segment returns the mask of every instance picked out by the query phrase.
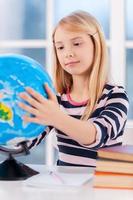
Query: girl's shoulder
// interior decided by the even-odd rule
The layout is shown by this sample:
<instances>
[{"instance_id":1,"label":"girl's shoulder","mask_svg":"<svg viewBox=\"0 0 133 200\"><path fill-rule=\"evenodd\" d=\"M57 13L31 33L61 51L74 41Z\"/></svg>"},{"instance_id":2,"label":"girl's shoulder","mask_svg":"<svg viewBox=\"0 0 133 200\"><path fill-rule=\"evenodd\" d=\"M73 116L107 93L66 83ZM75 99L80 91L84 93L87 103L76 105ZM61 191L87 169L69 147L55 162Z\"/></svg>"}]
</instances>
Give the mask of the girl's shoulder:
<instances>
[{"instance_id":1,"label":"girl's shoulder","mask_svg":"<svg viewBox=\"0 0 133 200\"><path fill-rule=\"evenodd\" d=\"M114 93L118 93L116 92L121 93L126 93L126 91L124 87L125 86L119 85L108 83L106 83L103 91L104 92L108 93L106 94Z\"/></svg>"},{"instance_id":2,"label":"girl's shoulder","mask_svg":"<svg viewBox=\"0 0 133 200\"><path fill-rule=\"evenodd\" d=\"M123 99L125 101L129 102L129 99L126 91L124 87L125 86L113 84L109 83L107 83L104 88L103 91L103 92L100 99L104 99L103 98L110 100L108 99L116 99L120 101Z\"/></svg>"},{"instance_id":3,"label":"girl's shoulder","mask_svg":"<svg viewBox=\"0 0 133 200\"><path fill-rule=\"evenodd\" d=\"M120 85L118 85L110 83L106 83L103 89L103 91L100 98L99 98L98 102L100 102L100 101L105 99L106 100L110 99L111 98L123 98L127 100L128 102L128 97L125 89L124 86Z\"/></svg>"},{"instance_id":4,"label":"girl's shoulder","mask_svg":"<svg viewBox=\"0 0 133 200\"><path fill-rule=\"evenodd\" d=\"M111 103L114 105L118 106L118 104L126 106L128 109L129 105L129 99L124 87L125 86L113 84L108 83L106 84L105 84L102 94L97 103L98 107L102 105L104 105L104 106Z\"/></svg>"}]
</instances>

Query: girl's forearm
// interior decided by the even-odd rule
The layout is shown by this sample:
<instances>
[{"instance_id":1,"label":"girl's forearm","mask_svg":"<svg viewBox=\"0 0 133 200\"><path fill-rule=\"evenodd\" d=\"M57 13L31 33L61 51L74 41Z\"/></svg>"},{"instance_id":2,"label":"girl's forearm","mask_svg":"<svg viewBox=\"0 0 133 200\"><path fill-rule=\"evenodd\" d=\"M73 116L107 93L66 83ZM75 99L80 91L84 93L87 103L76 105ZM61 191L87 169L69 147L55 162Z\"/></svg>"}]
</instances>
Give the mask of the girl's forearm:
<instances>
[{"instance_id":1,"label":"girl's forearm","mask_svg":"<svg viewBox=\"0 0 133 200\"><path fill-rule=\"evenodd\" d=\"M66 114L61 111L58 113L58 117L54 120L54 127L58 129L66 134L81 144L89 144L87 145L94 143L96 139L96 129L92 122L86 121L84 121L76 119Z\"/></svg>"}]
</instances>

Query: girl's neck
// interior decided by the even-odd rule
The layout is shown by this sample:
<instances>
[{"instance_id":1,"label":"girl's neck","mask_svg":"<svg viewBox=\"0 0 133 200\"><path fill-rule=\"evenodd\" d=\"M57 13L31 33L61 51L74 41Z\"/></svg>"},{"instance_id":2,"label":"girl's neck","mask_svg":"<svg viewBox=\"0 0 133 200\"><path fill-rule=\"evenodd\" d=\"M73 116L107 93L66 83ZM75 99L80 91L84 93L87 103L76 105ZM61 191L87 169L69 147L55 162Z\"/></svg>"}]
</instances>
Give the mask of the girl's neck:
<instances>
[{"instance_id":1,"label":"girl's neck","mask_svg":"<svg viewBox=\"0 0 133 200\"><path fill-rule=\"evenodd\" d=\"M88 78L85 79L85 78L80 77L76 78L78 77L73 77L73 85L71 89L71 93L72 92L79 94L83 94L81 93L85 90L88 91L88 84L89 86L88 82Z\"/></svg>"},{"instance_id":2,"label":"girl's neck","mask_svg":"<svg viewBox=\"0 0 133 200\"><path fill-rule=\"evenodd\" d=\"M72 100L76 102L85 102L87 101L89 97L88 88L88 80L86 79L87 80L83 79L73 79L73 85L71 89L70 91L69 89L69 95Z\"/></svg>"}]
</instances>

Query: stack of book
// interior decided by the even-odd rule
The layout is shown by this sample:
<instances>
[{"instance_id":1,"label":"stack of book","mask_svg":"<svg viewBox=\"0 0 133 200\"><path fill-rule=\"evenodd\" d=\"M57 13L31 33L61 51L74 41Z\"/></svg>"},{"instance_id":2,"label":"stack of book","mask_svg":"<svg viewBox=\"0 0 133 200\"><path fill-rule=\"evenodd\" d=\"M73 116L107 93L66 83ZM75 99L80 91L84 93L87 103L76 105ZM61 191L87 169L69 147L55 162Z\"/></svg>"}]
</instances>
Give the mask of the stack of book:
<instances>
[{"instance_id":1,"label":"stack of book","mask_svg":"<svg viewBox=\"0 0 133 200\"><path fill-rule=\"evenodd\" d=\"M133 145L125 145L121 146L116 146L112 147L102 148L98 151L98 156L95 173L94 178L94 187L99 188L107 188L126 189L133 189Z\"/></svg>"}]
</instances>

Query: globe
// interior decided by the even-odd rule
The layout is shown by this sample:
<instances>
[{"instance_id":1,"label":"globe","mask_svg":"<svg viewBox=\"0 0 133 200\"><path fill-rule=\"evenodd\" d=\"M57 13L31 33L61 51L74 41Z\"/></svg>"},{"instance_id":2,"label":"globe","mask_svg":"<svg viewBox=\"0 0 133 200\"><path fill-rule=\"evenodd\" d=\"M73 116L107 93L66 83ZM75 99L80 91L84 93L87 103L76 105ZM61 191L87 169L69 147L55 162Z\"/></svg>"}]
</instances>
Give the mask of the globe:
<instances>
[{"instance_id":1,"label":"globe","mask_svg":"<svg viewBox=\"0 0 133 200\"><path fill-rule=\"evenodd\" d=\"M46 98L48 98L44 88L44 83L48 83L51 89L55 92L52 82L50 77L44 68L36 61L26 56L17 54L4 54L0 56L0 146L3 145L8 148L8 147L12 148L16 148L17 144L23 141L28 140L34 138L43 132L47 127L38 124L32 123L26 123L22 120L22 116L26 114L31 115L23 110L18 106L18 102L24 101L19 97L19 93L25 91L25 87L29 86L36 90Z\"/></svg>"}]
</instances>

